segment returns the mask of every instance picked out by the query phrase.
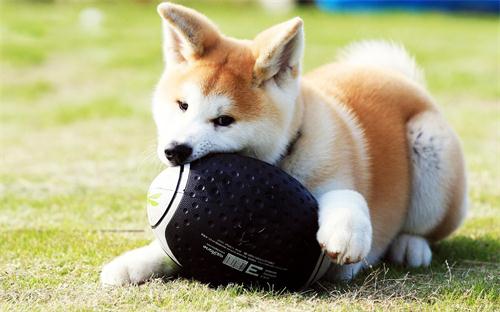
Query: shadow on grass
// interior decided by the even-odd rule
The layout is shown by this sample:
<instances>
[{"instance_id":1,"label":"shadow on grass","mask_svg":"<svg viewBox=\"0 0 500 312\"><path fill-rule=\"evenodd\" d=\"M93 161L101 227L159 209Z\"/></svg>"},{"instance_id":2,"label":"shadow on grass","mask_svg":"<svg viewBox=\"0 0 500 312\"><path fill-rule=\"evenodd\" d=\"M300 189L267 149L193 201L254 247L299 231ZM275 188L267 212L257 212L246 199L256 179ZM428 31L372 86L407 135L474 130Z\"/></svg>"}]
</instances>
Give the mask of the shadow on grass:
<instances>
[{"instance_id":1,"label":"shadow on grass","mask_svg":"<svg viewBox=\"0 0 500 312\"><path fill-rule=\"evenodd\" d=\"M234 295L240 295L248 292L259 293L264 296L298 296L305 300L323 299L344 300L367 300L371 302L378 302L397 301L432 304L444 299L453 299L462 300L468 304L483 300L489 301L499 296L498 279L500 268L498 261L498 250L500 250L500 242L493 237L485 236L475 239L463 236L457 236L433 246L433 262L429 268L423 268L413 269L390 264L386 261L361 273L352 282L335 282L321 281L315 284L309 289L299 293L282 290L272 290L256 287L248 288L238 285L222 287Z\"/></svg>"},{"instance_id":2,"label":"shadow on grass","mask_svg":"<svg viewBox=\"0 0 500 312\"><path fill-rule=\"evenodd\" d=\"M430 268L418 268L414 269L391 264L385 261L376 266L361 273L351 282L336 283L321 281L312 287L314 296L326 297L335 296L340 298L363 299L379 301L398 299L405 301L417 301L434 302L443 297L459 298L463 296L476 300L495 297L499 297L498 278L500 271L499 255L500 241L490 236L485 236L478 238L473 238L462 236L457 236L432 246L433 254L433 260Z\"/></svg>"},{"instance_id":3,"label":"shadow on grass","mask_svg":"<svg viewBox=\"0 0 500 312\"><path fill-rule=\"evenodd\" d=\"M471 261L493 262L498 264L500 255L500 241L491 236L487 235L479 238L473 238L465 236L456 236L450 239L440 242L432 247L434 255L435 262L443 262L446 260L450 263L464 261L464 260Z\"/></svg>"}]
</instances>

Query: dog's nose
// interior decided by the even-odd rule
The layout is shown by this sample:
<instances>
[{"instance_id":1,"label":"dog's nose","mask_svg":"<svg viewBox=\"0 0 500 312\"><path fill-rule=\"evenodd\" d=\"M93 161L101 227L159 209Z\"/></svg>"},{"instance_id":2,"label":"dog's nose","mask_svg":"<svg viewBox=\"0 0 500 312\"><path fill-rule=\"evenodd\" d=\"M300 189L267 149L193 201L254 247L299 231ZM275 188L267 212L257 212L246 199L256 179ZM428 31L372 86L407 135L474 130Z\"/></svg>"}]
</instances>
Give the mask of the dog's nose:
<instances>
[{"instance_id":1,"label":"dog's nose","mask_svg":"<svg viewBox=\"0 0 500 312\"><path fill-rule=\"evenodd\" d=\"M174 165L179 165L185 162L185 161L192 153L192 149L189 145L183 144L176 144L164 150L167 159Z\"/></svg>"}]
</instances>

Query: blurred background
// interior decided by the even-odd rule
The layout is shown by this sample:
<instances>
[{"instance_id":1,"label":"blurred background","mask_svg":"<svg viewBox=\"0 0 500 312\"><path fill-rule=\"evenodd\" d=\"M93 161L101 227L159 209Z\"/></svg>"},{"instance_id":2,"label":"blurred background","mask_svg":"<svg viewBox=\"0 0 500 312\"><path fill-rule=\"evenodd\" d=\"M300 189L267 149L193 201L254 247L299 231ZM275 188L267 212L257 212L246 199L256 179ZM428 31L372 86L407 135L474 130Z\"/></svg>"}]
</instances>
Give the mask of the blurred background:
<instances>
[{"instance_id":1,"label":"blurred background","mask_svg":"<svg viewBox=\"0 0 500 312\"><path fill-rule=\"evenodd\" d=\"M157 1L0 0L0 251L0 306L3 297L29 310L33 301L61 309L89 307L100 302L105 306L111 301L96 288L100 264L127 249L144 244L152 237L146 223L145 196L150 182L162 168L155 155L155 129L150 113L150 101L153 88L163 69L160 19L156 12ZM304 1L280 0L243 1L216 0L210 1L178 1L204 13L216 23L225 34L240 38L251 38L264 29L294 16L301 16L305 22L306 43L304 65L305 71L333 60L338 49L355 40L368 39L388 39L404 44L424 70L429 88L452 125L463 141L469 173L471 212L469 218L454 237L438 245L433 266L438 281L433 283L424 278L418 289L399 287L403 295L416 297L427 303L431 290L446 305L446 299L466 304L498 297L498 287L491 287L498 268L492 270L488 263L499 263L500 233L500 167L498 163L500 138L500 29L498 1L419 1L373 0ZM141 309L140 302L150 302L146 293L123 290L121 301ZM192 294L197 288L168 284L160 287L172 287L183 291L174 302L207 297L206 293ZM458 263L453 272L468 272L452 282L448 263ZM239 292L229 292L225 300L232 298Z\"/></svg>"},{"instance_id":2,"label":"blurred background","mask_svg":"<svg viewBox=\"0 0 500 312\"><path fill-rule=\"evenodd\" d=\"M142 201L148 182L160 168L154 153L155 133L150 114L150 99L153 88L162 70L160 21L155 8L158 1L86 1L80 0L4 1L0 2L1 47L0 72L2 201L11 204L2 208L1 224L13 226L26 223L25 214L35 223L57 222L46 218L48 210L53 209L56 217L67 222L83 222L98 225L109 220L109 210L117 206L119 221L132 226L143 226L132 217L142 215ZM500 64L499 3L495 1L380 1L328 0L309 1L275 0L266 1L219 0L215 1L178 1L200 11L216 22L225 34L241 38L252 38L263 29L298 14L305 20L306 44L304 71L334 60L337 49L355 40L371 38L392 40L403 43L425 71L429 88L464 141L470 173L472 201L489 206L500 197L497 160L499 135ZM71 221L61 211L58 202L64 202L64 210L81 216ZM74 198L82 206L72 208ZM124 195L119 191L123 188L129 189Z\"/></svg>"}]
</instances>

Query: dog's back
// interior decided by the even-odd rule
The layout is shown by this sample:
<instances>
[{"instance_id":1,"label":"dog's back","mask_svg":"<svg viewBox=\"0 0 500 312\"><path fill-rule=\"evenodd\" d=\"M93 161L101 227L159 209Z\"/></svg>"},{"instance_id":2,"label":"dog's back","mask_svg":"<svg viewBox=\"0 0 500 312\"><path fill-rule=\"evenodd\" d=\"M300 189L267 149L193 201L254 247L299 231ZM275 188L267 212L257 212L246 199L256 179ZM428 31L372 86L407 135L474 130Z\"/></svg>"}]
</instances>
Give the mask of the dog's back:
<instances>
[{"instance_id":1,"label":"dog's back","mask_svg":"<svg viewBox=\"0 0 500 312\"><path fill-rule=\"evenodd\" d=\"M439 112L425 89L422 73L402 47L382 42L369 42L348 47L338 62L320 67L303 78L318 91L333 99L332 105L344 105L357 119L366 139L370 172L369 194L364 194L370 208L375 249L383 250L400 233L393 245L391 253L394 260L417 266L430 263L430 251L424 238L434 241L449 235L462 221L466 211L464 162L459 141ZM420 249L423 253L405 254L409 244L411 249Z\"/></svg>"}]
</instances>

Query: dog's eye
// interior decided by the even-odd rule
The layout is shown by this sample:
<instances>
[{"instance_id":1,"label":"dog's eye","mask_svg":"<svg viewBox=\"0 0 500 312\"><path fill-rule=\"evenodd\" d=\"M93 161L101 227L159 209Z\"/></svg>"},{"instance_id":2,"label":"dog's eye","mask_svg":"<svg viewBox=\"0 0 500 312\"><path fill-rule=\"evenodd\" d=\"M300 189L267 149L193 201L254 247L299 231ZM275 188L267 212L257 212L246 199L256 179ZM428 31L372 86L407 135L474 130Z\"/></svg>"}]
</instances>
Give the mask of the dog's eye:
<instances>
[{"instance_id":1,"label":"dog's eye","mask_svg":"<svg viewBox=\"0 0 500 312\"><path fill-rule=\"evenodd\" d=\"M223 115L216 118L212 121L216 126L221 126L225 127L230 125L235 121L233 117L225 115Z\"/></svg>"},{"instance_id":2,"label":"dog's eye","mask_svg":"<svg viewBox=\"0 0 500 312\"><path fill-rule=\"evenodd\" d=\"M177 103L179 107L182 111L186 111L188 109L189 105L186 103L182 101L178 100L177 99Z\"/></svg>"}]
</instances>

